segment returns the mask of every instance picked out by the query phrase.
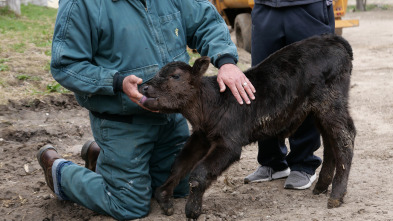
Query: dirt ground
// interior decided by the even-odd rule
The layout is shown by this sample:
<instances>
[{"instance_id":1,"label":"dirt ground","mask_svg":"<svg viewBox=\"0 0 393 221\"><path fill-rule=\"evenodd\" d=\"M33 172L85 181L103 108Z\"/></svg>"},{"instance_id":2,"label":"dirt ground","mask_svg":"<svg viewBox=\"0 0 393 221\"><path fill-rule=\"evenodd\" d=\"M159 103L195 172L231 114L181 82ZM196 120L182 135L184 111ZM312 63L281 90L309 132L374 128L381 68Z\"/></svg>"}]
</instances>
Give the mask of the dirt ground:
<instances>
[{"instance_id":1,"label":"dirt ground","mask_svg":"<svg viewBox=\"0 0 393 221\"><path fill-rule=\"evenodd\" d=\"M374 10L367 12L348 13L346 17L360 19L360 27L345 29L343 35L352 45L354 52L354 67L351 85L350 107L358 133L355 143L355 152L345 204L335 209L327 209L327 195L314 196L310 190L298 191L283 189L284 179L270 182L244 185L242 179L257 167L256 155L257 151L255 144L244 147L241 159L220 177L205 194L203 212L199 220L313 220L393 220L393 175L393 76L393 10ZM11 96L8 104L0 106L0 212L2 220L114 220L109 217L97 214L74 203L57 200L46 185L42 171L35 158L36 151L46 143L51 143L57 147L60 153L64 157L82 165L82 161L79 155L81 146L91 135L87 111L79 107L72 95L53 95L33 99L15 99ZM152 200L151 213L140 221L161 220L185 220L184 209L185 199L176 199L175 204L175 215L168 217L163 215L156 202ZM241 62L243 66L250 66L250 55L241 50ZM321 148L316 154L322 156Z\"/></svg>"}]
</instances>

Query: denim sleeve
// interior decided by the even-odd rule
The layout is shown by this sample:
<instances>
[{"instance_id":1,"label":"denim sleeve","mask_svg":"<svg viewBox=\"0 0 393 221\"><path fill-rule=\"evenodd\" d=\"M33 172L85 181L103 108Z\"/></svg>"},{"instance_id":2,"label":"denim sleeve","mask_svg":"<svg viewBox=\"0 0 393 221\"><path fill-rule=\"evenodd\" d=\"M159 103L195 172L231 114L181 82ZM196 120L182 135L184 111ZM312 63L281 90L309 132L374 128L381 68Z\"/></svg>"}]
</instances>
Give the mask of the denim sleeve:
<instances>
[{"instance_id":1,"label":"denim sleeve","mask_svg":"<svg viewBox=\"0 0 393 221\"><path fill-rule=\"evenodd\" d=\"M93 94L114 95L113 82L113 77L117 70L111 70L94 65L93 59L94 49L97 42L91 33L92 31L91 23L92 19L99 20L100 10L100 0L95 0L97 4L91 4L87 8L84 1L79 1L61 0L59 6L52 44L52 50L51 71L54 79L67 89L80 94ZM89 11L95 13L87 13Z\"/></svg>"},{"instance_id":2,"label":"denim sleeve","mask_svg":"<svg viewBox=\"0 0 393 221\"><path fill-rule=\"evenodd\" d=\"M214 6L207 0L194 0L186 1L180 0L181 4L183 21L186 28L187 45L191 48L196 49L201 55L210 57L213 65L218 68L221 64L220 59L225 56L225 59L232 58L235 64L238 59L237 49L235 45L231 40L229 31L227 25Z\"/></svg>"}]
</instances>

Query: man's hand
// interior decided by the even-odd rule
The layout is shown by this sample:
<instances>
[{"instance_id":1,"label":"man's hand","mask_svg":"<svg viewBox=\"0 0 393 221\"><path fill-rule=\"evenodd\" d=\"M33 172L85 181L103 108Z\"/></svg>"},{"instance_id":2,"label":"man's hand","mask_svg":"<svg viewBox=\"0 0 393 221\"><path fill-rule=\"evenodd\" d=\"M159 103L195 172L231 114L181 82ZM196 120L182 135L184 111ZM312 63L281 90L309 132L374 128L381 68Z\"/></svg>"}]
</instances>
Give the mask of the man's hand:
<instances>
[{"instance_id":1,"label":"man's hand","mask_svg":"<svg viewBox=\"0 0 393 221\"><path fill-rule=\"evenodd\" d=\"M217 80L220 88L220 92L225 91L227 85L235 97L237 101L241 104L243 104L243 99L247 104L251 104L250 97L253 101L255 98L254 93L256 92L254 87L247 77L244 74L236 65L232 64L223 64L218 71Z\"/></svg>"},{"instance_id":2,"label":"man's hand","mask_svg":"<svg viewBox=\"0 0 393 221\"><path fill-rule=\"evenodd\" d=\"M130 75L126 77L125 77L123 81L122 88L123 86L123 91L132 101L140 106L145 109L154 112L159 112L157 111L153 111L148 109L142 105L141 101L144 96L138 90L138 85L141 84L142 84L143 80L142 79L137 77L134 75Z\"/></svg>"}]
</instances>

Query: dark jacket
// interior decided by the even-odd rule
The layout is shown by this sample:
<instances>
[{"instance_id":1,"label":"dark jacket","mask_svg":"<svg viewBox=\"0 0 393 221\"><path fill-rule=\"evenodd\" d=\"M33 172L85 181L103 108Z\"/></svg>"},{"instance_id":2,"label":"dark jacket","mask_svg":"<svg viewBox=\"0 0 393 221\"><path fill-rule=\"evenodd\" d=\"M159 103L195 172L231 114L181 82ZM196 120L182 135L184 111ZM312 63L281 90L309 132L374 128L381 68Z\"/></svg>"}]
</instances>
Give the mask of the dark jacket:
<instances>
[{"instance_id":1,"label":"dark jacket","mask_svg":"<svg viewBox=\"0 0 393 221\"><path fill-rule=\"evenodd\" d=\"M299 5L309 4L322 1L323 0L254 0L255 4L262 4L267 5L273 7L283 7Z\"/></svg>"}]
</instances>

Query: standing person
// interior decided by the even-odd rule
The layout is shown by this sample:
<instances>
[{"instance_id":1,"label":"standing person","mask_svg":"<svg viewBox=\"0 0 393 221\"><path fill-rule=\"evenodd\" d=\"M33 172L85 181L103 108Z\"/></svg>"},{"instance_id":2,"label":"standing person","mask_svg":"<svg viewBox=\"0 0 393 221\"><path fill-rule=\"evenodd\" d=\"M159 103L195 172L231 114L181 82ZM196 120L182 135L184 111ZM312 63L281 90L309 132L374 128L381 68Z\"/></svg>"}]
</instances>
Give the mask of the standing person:
<instances>
[{"instance_id":1,"label":"standing person","mask_svg":"<svg viewBox=\"0 0 393 221\"><path fill-rule=\"evenodd\" d=\"M74 92L78 103L90 111L91 127L95 141L89 141L82 147L82 157L86 161L85 168L61 158L53 146L45 145L37 154L37 158L44 171L46 181L51 190L55 192L59 199L70 200L99 213L106 214L120 220L140 218L148 214L153 190L164 182L168 176L176 154L180 151L189 135L187 121L179 114L163 114L150 112L139 105L142 95L138 91L138 85L150 80L162 66L173 61L189 62L189 56L185 47L196 48L200 54L209 56L213 64L219 69L217 80L222 92L228 87L240 104L249 103L254 96L255 89L246 77L235 64L237 60L237 49L231 40L226 24L208 0L93 0L61 0L59 7L53 38L51 70L54 78L66 88ZM174 196L182 197L188 194L188 180L182 180L176 189Z\"/></svg>"},{"instance_id":2,"label":"standing person","mask_svg":"<svg viewBox=\"0 0 393 221\"><path fill-rule=\"evenodd\" d=\"M327 33L334 33L335 27L332 0L255 0L255 5L252 11L252 48L251 52L252 62L252 66L257 65L271 54L285 46L300 40L316 35ZM283 139L274 138L258 141L258 161L260 165L255 172L247 176L244 180L245 183L268 181L287 177L284 187L290 189L305 189L309 188L316 178L315 170L321 165L321 159L313 154L320 146L320 135L314 123L312 116L308 116L303 123L290 138L289 136L290 152L287 156L287 148Z\"/></svg>"}]
</instances>

